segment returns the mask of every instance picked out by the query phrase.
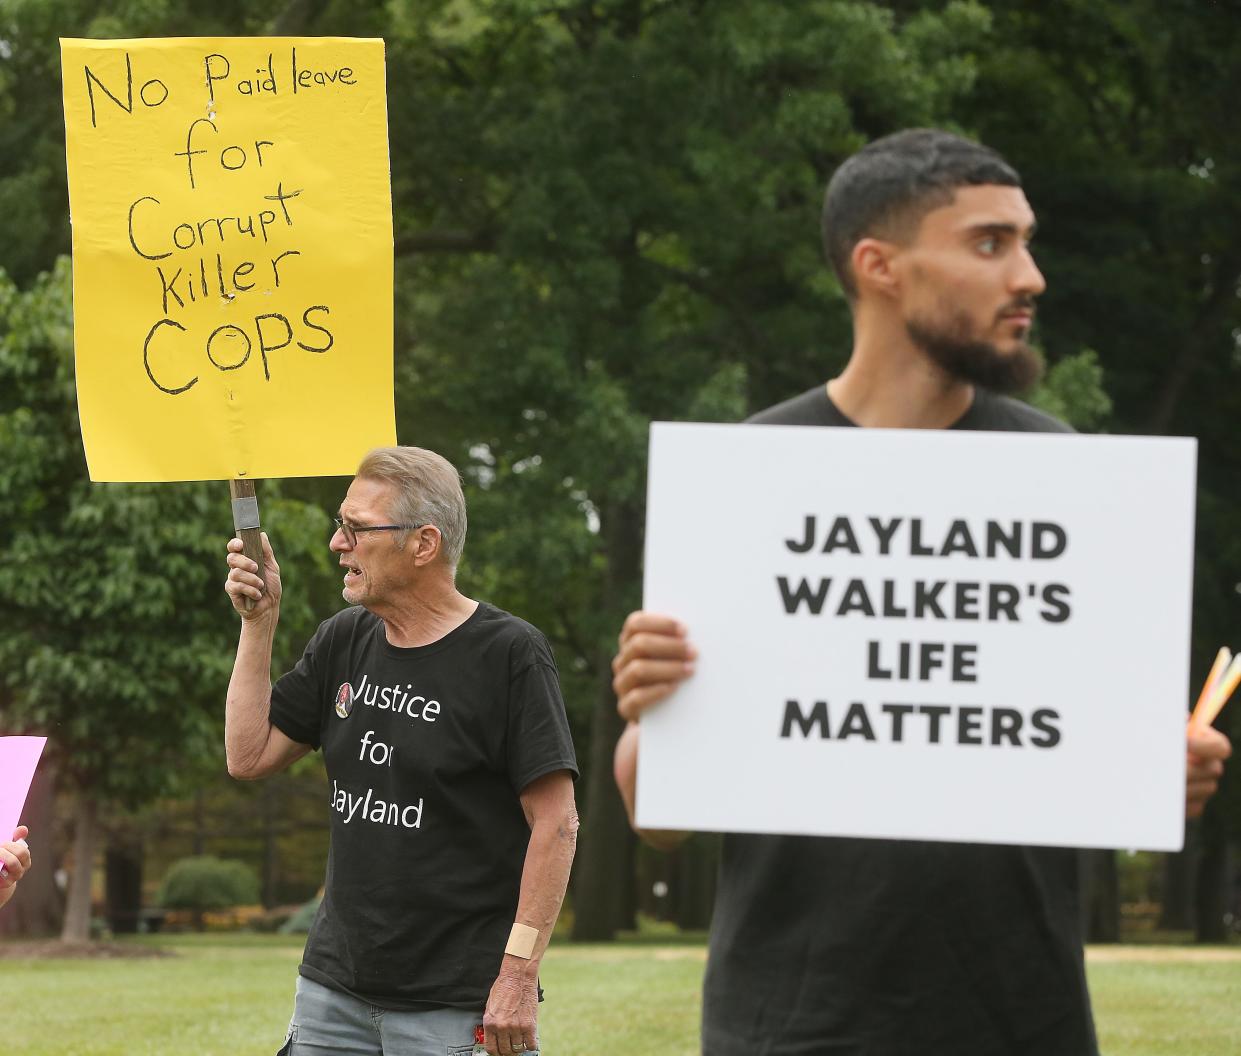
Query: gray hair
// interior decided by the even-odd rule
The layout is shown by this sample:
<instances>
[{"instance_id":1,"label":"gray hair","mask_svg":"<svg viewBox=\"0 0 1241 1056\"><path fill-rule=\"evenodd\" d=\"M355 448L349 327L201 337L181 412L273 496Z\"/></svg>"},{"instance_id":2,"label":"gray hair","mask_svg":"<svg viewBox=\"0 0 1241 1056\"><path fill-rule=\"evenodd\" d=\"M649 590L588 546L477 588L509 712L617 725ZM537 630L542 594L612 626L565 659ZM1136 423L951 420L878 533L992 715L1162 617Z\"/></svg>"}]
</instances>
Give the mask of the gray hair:
<instances>
[{"instance_id":1,"label":"gray hair","mask_svg":"<svg viewBox=\"0 0 1241 1056\"><path fill-rule=\"evenodd\" d=\"M356 477L392 484L396 493L391 515L397 523L413 525L431 524L438 528L441 536L441 553L450 570L455 570L464 546L467 526L466 507L459 473L451 463L433 451L411 446L375 448L365 456L358 469Z\"/></svg>"}]
</instances>

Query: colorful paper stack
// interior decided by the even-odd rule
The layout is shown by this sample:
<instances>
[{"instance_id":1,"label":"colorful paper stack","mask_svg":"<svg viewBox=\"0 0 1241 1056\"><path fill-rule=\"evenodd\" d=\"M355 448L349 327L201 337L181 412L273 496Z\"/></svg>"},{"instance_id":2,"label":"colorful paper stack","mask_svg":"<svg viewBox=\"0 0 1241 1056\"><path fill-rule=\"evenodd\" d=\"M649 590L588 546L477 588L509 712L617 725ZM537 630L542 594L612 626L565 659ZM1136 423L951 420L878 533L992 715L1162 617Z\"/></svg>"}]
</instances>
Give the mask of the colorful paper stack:
<instances>
[{"instance_id":1,"label":"colorful paper stack","mask_svg":"<svg viewBox=\"0 0 1241 1056\"><path fill-rule=\"evenodd\" d=\"M1227 647L1221 647L1205 682L1189 721L1191 726L1207 727L1211 725L1241 681L1241 653L1234 656Z\"/></svg>"}]
</instances>

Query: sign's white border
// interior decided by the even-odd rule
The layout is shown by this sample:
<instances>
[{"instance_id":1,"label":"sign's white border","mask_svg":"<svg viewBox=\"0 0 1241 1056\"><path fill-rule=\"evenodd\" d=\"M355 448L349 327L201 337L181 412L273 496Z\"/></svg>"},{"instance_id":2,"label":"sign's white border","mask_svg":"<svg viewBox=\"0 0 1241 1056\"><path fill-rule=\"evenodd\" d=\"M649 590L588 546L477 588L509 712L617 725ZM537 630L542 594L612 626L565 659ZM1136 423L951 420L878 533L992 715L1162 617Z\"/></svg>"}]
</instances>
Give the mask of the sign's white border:
<instances>
[{"instance_id":1,"label":"sign's white border","mask_svg":"<svg viewBox=\"0 0 1241 1056\"><path fill-rule=\"evenodd\" d=\"M642 719L636 819L641 827L1170 850L1182 845L1196 445L1191 439L655 423L651 431L644 607L682 619L700 653L695 676ZM910 536L913 519L921 522L921 546L942 547L952 522L963 521L980 540L987 521L1028 526L1022 556L914 555ZM975 679L952 681L941 667L905 681L873 677L894 664L905 641L970 645ZM957 583L979 584L961 609L883 616L884 590L891 590L889 614L910 603L916 584L941 581L950 600ZM1015 585L1022 596L1016 619L972 617L971 597L985 598L994 583ZM779 576L791 586L831 579L820 614L785 611ZM1068 545L1054 558L1032 556L1027 538L1035 521L1062 526ZM1048 584L1065 588L1071 616L1058 624L1044 619ZM1022 715L1020 745L1005 734L992 744L995 709ZM847 517L862 553L838 544L823 554L829 527ZM790 700L805 717L826 700L826 723L784 731ZM860 612L856 587L849 612L839 613L849 583L862 581L877 615ZM885 555L869 522L903 519ZM1053 747L1034 744L1034 713L1060 733ZM849 736L839 736L852 704L864 705L873 739L854 716ZM914 704L896 741L887 704ZM926 705L951 707L933 744ZM815 545L799 553L812 516ZM872 647L882 660L873 671L867 664Z\"/></svg>"}]
</instances>

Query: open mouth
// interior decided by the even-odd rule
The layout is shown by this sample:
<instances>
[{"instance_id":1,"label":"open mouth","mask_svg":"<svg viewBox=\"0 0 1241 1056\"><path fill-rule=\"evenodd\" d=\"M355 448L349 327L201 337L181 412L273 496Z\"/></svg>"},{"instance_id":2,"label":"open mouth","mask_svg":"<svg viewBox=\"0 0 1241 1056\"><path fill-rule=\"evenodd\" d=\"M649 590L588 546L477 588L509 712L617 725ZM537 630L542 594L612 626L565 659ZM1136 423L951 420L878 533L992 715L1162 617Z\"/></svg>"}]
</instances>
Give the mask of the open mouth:
<instances>
[{"instance_id":1,"label":"open mouth","mask_svg":"<svg viewBox=\"0 0 1241 1056\"><path fill-rule=\"evenodd\" d=\"M362 575L361 569L355 566L348 565L344 565L345 572L344 581L346 585L351 585L357 582L361 579Z\"/></svg>"}]
</instances>

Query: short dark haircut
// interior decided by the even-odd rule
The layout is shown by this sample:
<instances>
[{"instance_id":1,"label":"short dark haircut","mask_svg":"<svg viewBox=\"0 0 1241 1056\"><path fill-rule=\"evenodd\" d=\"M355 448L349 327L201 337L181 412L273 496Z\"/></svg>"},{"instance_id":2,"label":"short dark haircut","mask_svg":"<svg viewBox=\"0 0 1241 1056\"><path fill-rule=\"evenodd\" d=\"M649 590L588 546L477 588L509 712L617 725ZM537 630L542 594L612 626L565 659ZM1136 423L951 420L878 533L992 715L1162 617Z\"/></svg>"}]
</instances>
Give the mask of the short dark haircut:
<instances>
[{"instance_id":1,"label":"short dark haircut","mask_svg":"<svg viewBox=\"0 0 1241 1056\"><path fill-rule=\"evenodd\" d=\"M850 301L856 299L857 289L851 266L851 254L857 243L865 237L910 238L927 212L952 203L957 187L991 184L1021 187L1019 174L994 150L951 133L933 129L909 129L877 139L846 160L835 172L826 189L822 218L822 234L825 253Z\"/></svg>"}]
</instances>

